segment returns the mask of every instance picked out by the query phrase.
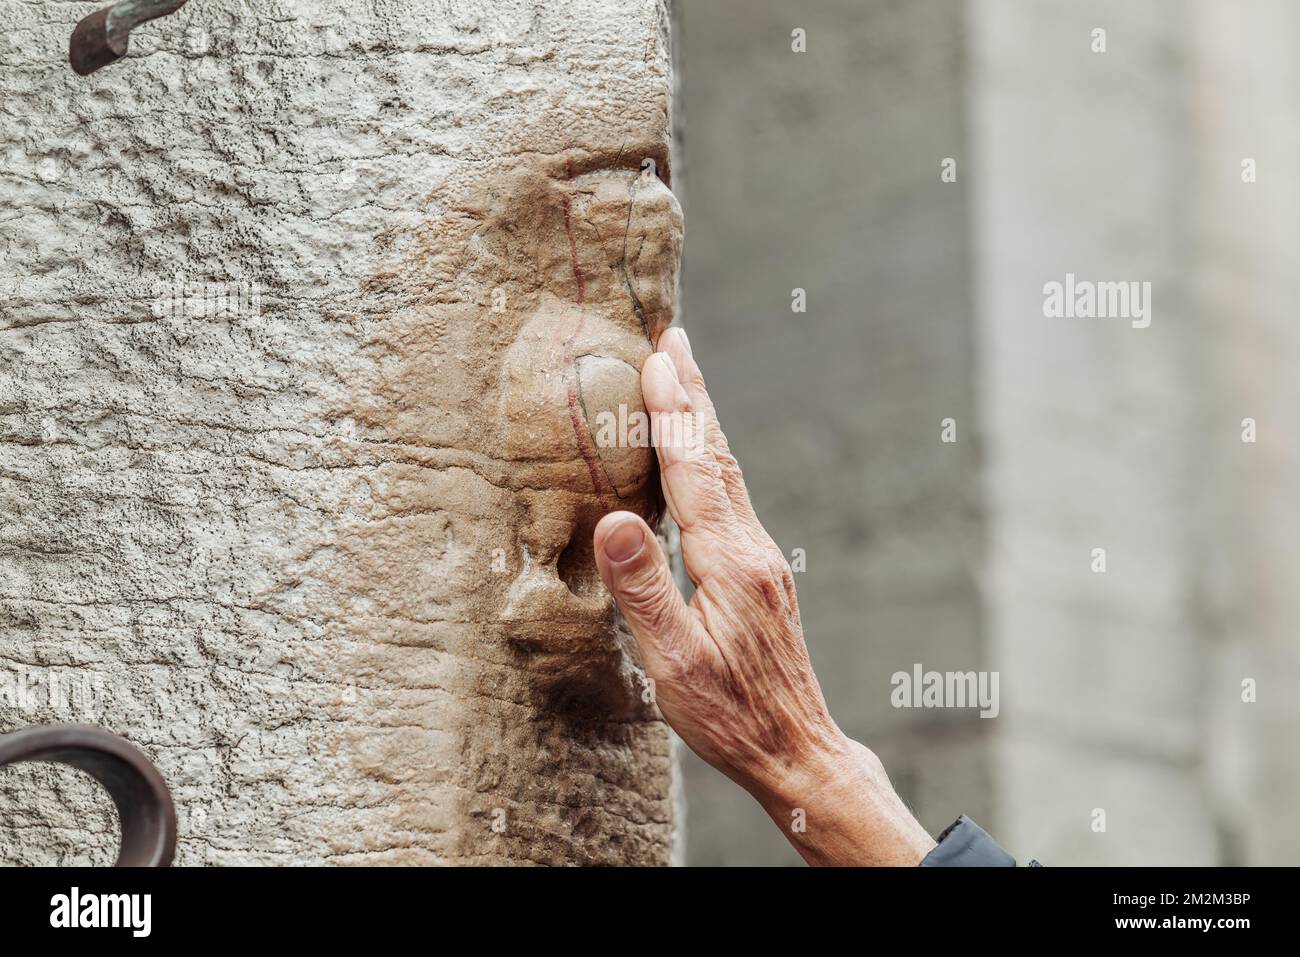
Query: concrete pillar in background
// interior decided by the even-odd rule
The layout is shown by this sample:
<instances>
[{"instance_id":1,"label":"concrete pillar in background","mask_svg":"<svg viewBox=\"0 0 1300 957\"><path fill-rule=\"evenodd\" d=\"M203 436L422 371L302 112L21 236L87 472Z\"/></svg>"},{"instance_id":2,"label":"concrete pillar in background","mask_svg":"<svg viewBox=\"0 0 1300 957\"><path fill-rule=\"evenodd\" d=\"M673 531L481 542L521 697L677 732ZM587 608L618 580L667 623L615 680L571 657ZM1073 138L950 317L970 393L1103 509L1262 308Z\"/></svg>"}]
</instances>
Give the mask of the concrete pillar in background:
<instances>
[{"instance_id":1,"label":"concrete pillar in background","mask_svg":"<svg viewBox=\"0 0 1300 957\"><path fill-rule=\"evenodd\" d=\"M1295 264L1300 244L1300 183L1293 173L1300 123L1293 91L1300 87L1300 70L1290 42L1300 28L1300 10L1284 0L1263 0L1228 6L1207 1L1194 4L1189 19L1191 103L1198 120L1193 217L1194 285L1206 340L1203 388L1210 397L1201 431L1216 453L1203 459L1206 480L1201 511L1210 521L1198 550L1206 569L1197 600L1206 624L1206 658L1201 698L1209 746L1203 774L1216 808L1223 863L1293 865L1300 854L1300 823L1293 812L1300 781L1296 742L1300 737L1300 642L1297 638L1300 615L1300 512L1295 501L1300 478L1296 417L1300 407L1300 329L1295 320L1300 281Z\"/></svg>"},{"instance_id":2,"label":"concrete pillar in background","mask_svg":"<svg viewBox=\"0 0 1300 957\"><path fill-rule=\"evenodd\" d=\"M985 825L1017 856L1074 864L1280 863L1295 860L1296 727L1296 408L1295 259L1300 183L1290 172L1297 139L1294 8L1281 0L1200 4L1009 0L791 3L720 0L685 4L682 43L690 229L684 303L697 353L760 516L789 557L801 548L807 569L796 577L808 644L833 714L846 730L878 751L900 791L934 833L964 811ZM791 864L798 860L748 797L693 760L686 764L690 862ZM971 709L894 709L889 677L918 665L937 671L997 671L1001 708L991 721ZM1043 287L1070 274L1081 280L1152 283L1150 323L1045 316ZM1241 442L1244 418L1257 420L1258 443ZM1258 182L1242 182L1244 158L1258 160ZM1243 679L1257 682L1257 703L1242 701ZM806 312L790 308L794 288L805 290ZM941 421L954 421L956 442L943 443Z\"/></svg>"},{"instance_id":3,"label":"concrete pillar in background","mask_svg":"<svg viewBox=\"0 0 1300 957\"><path fill-rule=\"evenodd\" d=\"M1200 575L1203 516L1196 487L1202 464L1222 447L1202 425L1204 335L1190 285L1186 211L1192 202L1189 160L1196 147L1189 111L1185 13L1177 2L1044 5L993 0L968 3L972 232L985 488L987 661L1001 673L1002 712L995 733L995 832L1013 852L1051 862L1091 864L1209 864L1217 855L1214 819L1198 770L1204 754L1203 627L1193 601ZM1064 318L1045 314L1045 285L1079 281L1150 283L1149 316Z\"/></svg>"}]
</instances>

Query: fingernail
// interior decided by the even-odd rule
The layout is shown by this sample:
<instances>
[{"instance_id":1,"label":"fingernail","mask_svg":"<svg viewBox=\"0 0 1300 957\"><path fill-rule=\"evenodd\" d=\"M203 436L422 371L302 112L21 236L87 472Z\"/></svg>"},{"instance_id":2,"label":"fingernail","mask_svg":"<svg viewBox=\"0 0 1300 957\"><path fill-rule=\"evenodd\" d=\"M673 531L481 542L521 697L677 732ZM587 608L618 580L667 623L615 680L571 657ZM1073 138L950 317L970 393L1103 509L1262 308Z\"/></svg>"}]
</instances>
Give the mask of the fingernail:
<instances>
[{"instance_id":1,"label":"fingernail","mask_svg":"<svg viewBox=\"0 0 1300 957\"><path fill-rule=\"evenodd\" d=\"M659 352L654 355L666 369L671 376L674 382L678 382L678 375L671 357L666 352Z\"/></svg>"},{"instance_id":2,"label":"fingernail","mask_svg":"<svg viewBox=\"0 0 1300 957\"><path fill-rule=\"evenodd\" d=\"M603 549L608 559L615 563L623 563L637 556L642 550L644 543L643 530L638 522L628 519L618 525L605 539Z\"/></svg>"},{"instance_id":3,"label":"fingernail","mask_svg":"<svg viewBox=\"0 0 1300 957\"><path fill-rule=\"evenodd\" d=\"M677 326L677 332L681 340L687 354L693 356L693 354L688 336L685 330Z\"/></svg>"}]
</instances>

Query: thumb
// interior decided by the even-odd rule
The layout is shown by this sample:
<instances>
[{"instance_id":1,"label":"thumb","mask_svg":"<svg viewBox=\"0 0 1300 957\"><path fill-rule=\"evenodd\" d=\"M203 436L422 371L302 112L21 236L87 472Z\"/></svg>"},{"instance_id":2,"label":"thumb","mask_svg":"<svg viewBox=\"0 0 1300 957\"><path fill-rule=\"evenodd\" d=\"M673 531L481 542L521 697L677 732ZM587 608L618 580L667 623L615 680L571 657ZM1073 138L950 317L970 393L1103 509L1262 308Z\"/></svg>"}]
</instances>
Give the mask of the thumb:
<instances>
[{"instance_id":1,"label":"thumb","mask_svg":"<svg viewBox=\"0 0 1300 957\"><path fill-rule=\"evenodd\" d=\"M663 675L664 652L675 651L678 658L681 649L692 642L697 625L673 579L666 558L657 538L643 520L632 512L620 511L604 516L594 530L594 544L597 566L603 581L615 598L639 645L643 662L652 675Z\"/></svg>"}]
</instances>

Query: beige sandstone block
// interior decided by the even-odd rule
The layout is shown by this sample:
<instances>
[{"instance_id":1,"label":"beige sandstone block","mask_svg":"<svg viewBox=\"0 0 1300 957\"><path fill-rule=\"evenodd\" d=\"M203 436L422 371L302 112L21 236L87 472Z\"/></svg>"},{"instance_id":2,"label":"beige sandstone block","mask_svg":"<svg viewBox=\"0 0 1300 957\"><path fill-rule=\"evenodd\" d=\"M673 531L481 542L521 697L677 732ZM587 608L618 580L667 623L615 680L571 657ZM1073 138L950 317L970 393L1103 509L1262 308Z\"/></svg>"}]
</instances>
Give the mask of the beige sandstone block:
<instances>
[{"instance_id":1,"label":"beige sandstone block","mask_svg":"<svg viewBox=\"0 0 1300 957\"><path fill-rule=\"evenodd\" d=\"M598 447L591 422L603 407L639 403L636 371L673 315L683 222L669 185L670 59L664 0L410 0L381 4L208 0L133 33L130 57L85 79L63 62L70 29L94 4L10 4L1 9L3 48L0 184L13 201L0 226L0 671L34 690L17 704L0 699L0 731L48 721L85 720L127 735L155 759L177 798L180 863L668 863L673 825L670 734L643 690L631 642L593 568L589 534L604 511L628 507L653 520L661 508L649 451ZM45 766L5 770L0 797L0 861L110 861L116 823L90 783ZM49 692L51 675L91 692L70 701Z\"/></svg>"}]
</instances>

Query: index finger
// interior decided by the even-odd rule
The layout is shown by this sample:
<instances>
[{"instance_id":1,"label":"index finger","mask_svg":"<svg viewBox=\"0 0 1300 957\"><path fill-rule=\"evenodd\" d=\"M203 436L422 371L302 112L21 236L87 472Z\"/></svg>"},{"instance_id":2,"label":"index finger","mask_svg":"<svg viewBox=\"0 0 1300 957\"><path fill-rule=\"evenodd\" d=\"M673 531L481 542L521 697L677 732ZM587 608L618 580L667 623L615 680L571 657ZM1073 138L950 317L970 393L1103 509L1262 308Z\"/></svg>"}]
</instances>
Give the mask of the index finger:
<instances>
[{"instance_id":1,"label":"index finger","mask_svg":"<svg viewBox=\"0 0 1300 957\"><path fill-rule=\"evenodd\" d=\"M696 585L727 567L728 557L736 552L736 538L746 536L737 520L723 480L721 467L699 434L698 418L686 391L678 380L673 361L665 353L657 352L643 366L642 385L645 404L651 419L653 442L660 466L662 488L669 511L681 530L682 555L687 572Z\"/></svg>"}]
</instances>

